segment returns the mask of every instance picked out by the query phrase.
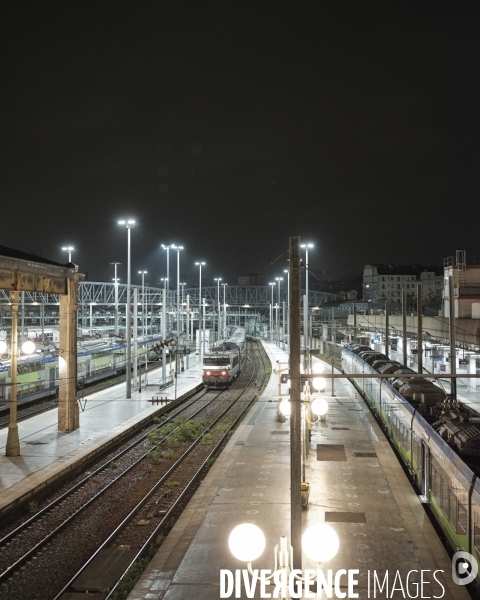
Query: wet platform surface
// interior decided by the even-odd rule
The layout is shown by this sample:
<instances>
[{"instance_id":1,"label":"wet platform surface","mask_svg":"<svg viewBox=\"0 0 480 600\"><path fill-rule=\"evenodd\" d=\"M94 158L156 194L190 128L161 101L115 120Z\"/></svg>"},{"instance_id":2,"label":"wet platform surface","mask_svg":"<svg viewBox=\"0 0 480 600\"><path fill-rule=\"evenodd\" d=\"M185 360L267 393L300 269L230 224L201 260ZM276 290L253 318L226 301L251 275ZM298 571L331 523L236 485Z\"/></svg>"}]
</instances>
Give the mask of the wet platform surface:
<instances>
[{"instance_id":1,"label":"wet platform surface","mask_svg":"<svg viewBox=\"0 0 480 600\"><path fill-rule=\"evenodd\" d=\"M407 576L411 596L415 598L415 582L420 583L422 569L424 582L423 597L437 596L453 600L467 600L469 596L463 587L454 584L451 577L451 562L417 496L388 442L367 407L346 379L336 381L334 398L327 392L322 395L330 405L326 421L313 426L306 475L311 491L307 510L302 511L304 529L312 524L327 522L334 528L340 538L340 550L330 562L322 564L322 570L358 569L356 592L361 600L368 598L407 598ZM130 595L128 600L176 600L194 597L199 600L220 598L220 569L243 569L247 566L233 557L228 548L228 536L235 526L244 522L254 523L263 529L267 542L265 553L252 565L256 569L273 569L273 549L282 534L290 538L290 443L289 422L277 423L278 376L273 373L264 394L251 409L214 465ZM264 342L274 368L277 360L286 361L287 355L272 343ZM383 583L387 570L389 574L388 595L376 585L376 597L373 590L374 573ZM315 565L303 554L303 568L316 569ZM340 591L347 592L347 578L343 577ZM433 571L440 571L436 576L445 590L433 579ZM254 597L261 598L258 585ZM241 598L247 598L243 585ZM286 395L286 385L281 390Z\"/></svg>"}]
</instances>

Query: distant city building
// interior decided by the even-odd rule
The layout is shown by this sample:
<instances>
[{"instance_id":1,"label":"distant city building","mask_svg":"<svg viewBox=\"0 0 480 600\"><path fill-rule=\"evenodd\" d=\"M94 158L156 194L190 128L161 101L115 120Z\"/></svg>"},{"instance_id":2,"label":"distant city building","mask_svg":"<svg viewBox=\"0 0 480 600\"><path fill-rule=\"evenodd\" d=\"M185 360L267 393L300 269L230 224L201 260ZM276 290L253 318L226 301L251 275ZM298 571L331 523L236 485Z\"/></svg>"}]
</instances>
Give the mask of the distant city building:
<instances>
[{"instance_id":1,"label":"distant city building","mask_svg":"<svg viewBox=\"0 0 480 600\"><path fill-rule=\"evenodd\" d=\"M238 276L238 285L243 286L243 285L248 286L254 286L259 285L257 286L265 285L266 279L264 275L253 274Z\"/></svg>"},{"instance_id":2,"label":"distant city building","mask_svg":"<svg viewBox=\"0 0 480 600\"><path fill-rule=\"evenodd\" d=\"M454 293L455 318L480 318L480 311L479 307L480 299L480 266L475 258L470 260L468 265L465 250L457 250L455 257L449 257L444 260L444 300L443 315L449 317L449 278L451 275L453 279Z\"/></svg>"},{"instance_id":3,"label":"distant city building","mask_svg":"<svg viewBox=\"0 0 480 600\"><path fill-rule=\"evenodd\" d=\"M442 268L437 266L424 267L417 265L404 266L400 265L372 265L368 264L364 266L363 279L363 299L376 300L384 298L393 301L401 302L402 291L405 287L408 294L416 295L416 287L417 283L422 283L422 299L428 299L441 298L444 284L444 277Z\"/></svg>"}]
</instances>

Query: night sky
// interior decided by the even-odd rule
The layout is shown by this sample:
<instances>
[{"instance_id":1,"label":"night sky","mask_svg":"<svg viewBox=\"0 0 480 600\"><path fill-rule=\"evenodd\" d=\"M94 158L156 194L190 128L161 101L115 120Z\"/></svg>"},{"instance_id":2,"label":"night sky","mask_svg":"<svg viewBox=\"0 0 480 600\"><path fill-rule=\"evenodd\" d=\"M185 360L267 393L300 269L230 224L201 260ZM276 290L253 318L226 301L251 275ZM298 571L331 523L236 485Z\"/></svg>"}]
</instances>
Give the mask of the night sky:
<instances>
[{"instance_id":1,"label":"night sky","mask_svg":"<svg viewBox=\"0 0 480 600\"><path fill-rule=\"evenodd\" d=\"M2 10L1 179L1 244L27 251L41 251L44 257L66 263L62 245L74 244L74 260L91 281L112 280L111 260L126 263L126 232L116 222L123 217L139 221L132 238L132 270L149 270L148 283L154 285L166 274L165 255L159 244L182 243L182 277L190 286L198 282L197 260L207 260L205 285L218 276L232 284L243 273L282 274L286 255L271 268L263 270L288 247L288 235L298 235L318 246L310 255L311 264L333 275L359 270L368 262L439 264L457 249L467 249L467 258L480 257L479 220L479 3L466 1L436 2L222 2L68 3L7 3ZM119 274L126 281L125 263Z\"/></svg>"}]
</instances>

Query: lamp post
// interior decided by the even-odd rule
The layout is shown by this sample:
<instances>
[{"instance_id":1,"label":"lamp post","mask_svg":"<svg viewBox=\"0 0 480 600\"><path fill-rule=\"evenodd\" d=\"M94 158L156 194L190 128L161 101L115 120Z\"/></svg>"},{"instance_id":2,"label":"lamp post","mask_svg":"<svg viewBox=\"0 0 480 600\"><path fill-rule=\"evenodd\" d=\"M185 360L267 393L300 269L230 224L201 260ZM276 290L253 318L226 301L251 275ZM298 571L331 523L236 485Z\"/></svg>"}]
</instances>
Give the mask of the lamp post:
<instances>
[{"instance_id":1,"label":"lamp post","mask_svg":"<svg viewBox=\"0 0 480 600\"><path fill-rule=\"evenodd\" d=\"M118 224L126 226L128 237L128 247L127 254L128 258L127 263L127 296L126 319L126 397L127 399L131 398L131 367L132 363L131 356L131 230L135 225L135 220L124 220L118 221Z\"/></svg>"},{"instance_id":2,"label":"lamp post","mask_svg":"<svg viewBox=\"0 0 480 600\"><path fill-rule=\"evenodd\" d=\"M115 308L115 314L114 331L115 335L118 335L118 284L119 280L117 276L117 266L122 263L116 262L110 262L112 263L109 263L114 265L115 272L115 276L113 280L114 282L114 286Z\"/></svg>"},{"instance_id":3,"label":"lamp post","mask_svg":"<svg viewBox=\"0 0 480 600\"><path fill-rule=\"evenodd\" d=\"M177 251L177 332L180 337L180 326L181 328L180 321L180 253L184 248L181 246L172 245L171 247Z\"/></svg>"},{"instance_id":4,"label":"lamp post","mask_svg":"<svg viewBox=\"0 0 480 600\"><path fill-rule=\"evenodd\" d=\"M276 321L277 339L279 339L280 335L280 328L279 324L280 318L279 320L280 303L281 293L280 286L281 282L283 279L283 277L277 277L275 278L278 283L278 297L277 304Z\"/></svg>"},{"instance_id":5,"label":"lamp post","mask_svg":"<svg viewBox=\"0 0 480 600\"><path fill-rule=\"evenodd\" d=\"M181 304L180 302L181 309L181 329L183 332L184 328L184 319L183 315L184 311L184 291L186 283L187 282L182 282L180 283L181 289ZM188 327L186 332L188 336Z\"/></svg>"},{"instance_id":6,"label":"lamp post","mask_svg":"<svg viewBox=\"0 0 480 600\"><path fill-rule=\"evenodd\" d=\"M164 289L167 290L167 283L168 279L166 278L161 278L160 282L161 280L164 284Z\"/></svg>"},{"instance_id":7,"label":"lamp post","mask_svg":"<svg viewBox=\"0 0 480 600\"><path fill-rule=\"evenodd\" d=\"M288 323L289 325L290 307L290 273L289 269L285 269L284 271L287 275L287 319L285 324L286 326L286 332L285 332L288 337L289 334L289 328Z\"/></svg>"},{"instance_id":8,"label":"lamp post","mask_svg":"<svg viewBox=\"0 0 480 600\"><path fill-rule=\"evenodd\" d=\"M71 260L72 252L76 249L72 246L65 246L67 247L62 247L62 250L68 252L68 262L71 263Z\"/></svg>"},{"instance_id":9,"label":"lamp post","mask_svg":"<svg viewBox=\"0 0 480 600\"><path fill-rule=\"evenodd\" d=\"M223 289L223 296L224 312L222 322L223 327L222 334L222 338L223 336L223 332L226 328L227 323L226 312L226 289L227 283L222 283Z\"/></svg>"},{"instance_id":10,"label":"lamp post","mask_svg":"<svg viewBox=\"0 0 480 600\"><path fill-rule=\"evenodd\" d=\"M305 249L306 258L305 261L305 273L306 277L305 282L305 287L306 287L304 299L304 360L305 372L308 373L310 372L309 364L310 360L309 355L308 330L308 308L309 304L308 287L308 249L315 246L311 243L306 244L301 244L299 248Z\"/></svg>"},{"instance_id":11,"label":"lamp post","mask_svg":"<svg viewBox=\"0 0 480 600\"><path fill-rule=\"evenodd\" d=\"M147 274L147 271L138 271L138 273L142 275L142 334L144 338L145 336L145 274Z\"/></svg>"},{"instance_id":12,"label":"lamp post","mask_svg":"<svg viewBox=\"0 0 480 600\"><path fill-rule=\"evenodd\" d=\"M202 267L206 264L203 260L202 262L195 262L195 266L199 266L199 335L199 346L200 362L202 362L202 349L203 329L203 325L202 304L201 300L202 278Z\"/></svg>"},{"instance_id":13,"label":"lamp post","mask_svg":"<svg viewBox=\"0 0 480 600\"><path fill-rule=\"evenodd\" d=\"M170 272L169 263L169 252L171 248L175 248L173 244L167 246L163 244L161 245L162 249L166 250L167 254L167 273L166 282L167 300L167 304L169 301L169 276ZM168 310L167 312L167 319L168 317Z\"/></svg>"},{"instance_id":14,"label":"lamp post","mask_svg":"<svg viewBox=\"0 0 480 600\"><path fill-rule=\"evenodd\" d=\"M274 290L275 282L270 282L269 284L271 287L271 299L270 318L270 339L272 339L273 321L273 314Z\"/></svg>"},{"instance_id":15,"label":"lamp post","mask_svg":"<svg viewBox=\"0 0 480 600\"><path fill-rule=\"evenodd\" d=\"M220 338L220 288L220 281L222 281L222 278L214 278L214 281L217 281L217 293L218 313L218 341Z\"/></svg>"}]
</instances>

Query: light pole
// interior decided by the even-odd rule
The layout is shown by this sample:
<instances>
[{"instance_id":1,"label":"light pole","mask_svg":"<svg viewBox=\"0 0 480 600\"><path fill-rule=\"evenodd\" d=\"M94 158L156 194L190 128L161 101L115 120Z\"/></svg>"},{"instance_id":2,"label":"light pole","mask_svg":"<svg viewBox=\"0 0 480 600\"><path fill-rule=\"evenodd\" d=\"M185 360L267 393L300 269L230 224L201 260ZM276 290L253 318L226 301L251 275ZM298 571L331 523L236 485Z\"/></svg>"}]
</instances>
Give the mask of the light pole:
<instances>
[{"instance_id":1,"label":"light pole","mask_svg":"<svg viewBox=\"0 0 480 600\"><path fill-rule=\"evenodd\" d=\"M184 310L184 293L186 282L182 282L180 283L181 289L181 305L180 303L181 309L181 316L182 332L183 330L183 324L184 320L183 316ZM186 332L188 336L188 326Z\"/></svg>"},{"instance_id":2,"label":"light pole","mask_svg":"<svg viewBox=\"0 0 480 600\"><path fill-rule=\"evenodd\" d=\"M168 279L166 278L161 278L160 281L162 281L164 284L164 289L167 290L167 283Z\"/></svg>"},{"instance_id":3,"label":"light pole","mask_svg":"<svg viewBox=\"0 0 480 600\"><path fill-rule=\"evenodd\" d=\"M308 335L308 308L309 304L308 287L308 249L315 246L311 243L306 244L301 244L300 247L305 249L306 256L305 263L305 276L306 274L305 285L306 287L304 299L304 363L305 373L310 373L310 366Z\"/></svg>"},{"instance_id":4,"label":"light pole","mask_svg":"<svg viewBox=\"0 0 480 600\"><path fill-rule=\"evenodd\" d=\"M67 247L62 247L62 250L68 252L68 262L71 263L71 258L72 252L76 249L72 246L65 246Z\"/></svg>"},{"instance_id":5,"label":"light pole","mask_svg":"<svg viewBox=\"0 0 480 600\"><path fill-rule=\"evenodd\" d=\"M270 282L269 284L271 287L271 299L270 318L270 338L272 341L273 317L273 306L274 290L275 282Z\"/></svg>"},{"instance_id":6,"label":"light pole","mask_svg":"<svg viewBox=\"0 0 480 600\"><path fill-rule=\"evenodd\" d=\"M131 366L132 362L131 357L131 230L135 225L135 220L124 220L118 221L118 224L126 226L128 237L128 249L127 253L128 257L127 264L127 296L126 319L126 397L127 399L131 398Z\"/></svg>"},{"instance_id":7,"label":"light pole","mask_svg":"<svg viewBox=\"0 0 480 600\"><path fill-rule=\"evenodd\" d=\"M114 284L115 309L115 314L114 331L115 335L118 335L118 282L119 280L117 276L117 266L122 263L117 262L111 262L114 266L115 271Z\"/></svg>"},{"instance_id":8,"label":"light pole","mask_svg":"<svg viewBox=\"0 0 480 600\"><path fill-rule=\"evenodd\" d=\"M142 334L144 338L145 336L145 274L147 274L147 271L138 271L138 273L142 275Z\"/></svg>"},{"instance_id":9,"label":"light pole","mask_svg":"<svg viewBox=\"0 0 480 600\"><path fill-rule=\"evenodd\" d=\"M223 296L224 312L222 321L223 329L224 331L226 328L227 323L226 316L226 286L229 284L225 283L220 284L223 286ZM223 336L223 331L222 333L222 338Z\"/></svg>"},{"instance_id":10,"label":"light pole","mask_svg":"<svg viewBox=\"0 0 480 600\"><path fill-rule=\"evenodd\" d=\"M288 325L289 321L290 309L290 274L289 269L285 269L284 271L287 275L287 319L285 324L286 326L286 334L288 337L290 331Z\"/></svg>"},{"instance_id":11,"label":"light pole","mask_svg":"<svg viewBox=\"0 0 480 600\"><path fill-rule=\"evenodd\" d=\"M218 313L218 341L220 338L220 288L220 281L222 281L222 278L214 278L214 281L217 281L217 293Z\"/></svg>"},{"instance_id":12,"label":"light pole","mask_svg":"<svg viewBox=\"0 0 480 600\"><path fill-rule=\"evenodd\" d=\"M199 340L199 345L200 363L202 358L202 345L203 323L203 318L201 317L202 313L201 293L202 283L202 267L206 264L203 260L202 262L195 262L195 266L199 266L199 335L200 333Z\"/></svg>"},{"instance_id":13,"label":"light pole","mask_svg":"<svg viewBox=\"0 0 480 600\"><path fill-rule=\"evenodd\" d=\"M163 244L161 245L162 249L166 250L167 254L167 273L166 282L167 300L167 304L169 301L169 276L170 272L169 265L169 252L171 248L175 248L173 244L167 246ZM168 311L167 314L168 316Z\"/></svg>"},{"instance_id":14,"label":"light pole","mask_svg":"<svg viewBox=\"0 0 480 600\"><path fill-rule=\"evenodd\" d=\"M280 318L279 320L280 305L280 301L281 293L280 286L281 282L283 279L283 277L277 277L275 278L278 283L278 299L277 304L276 323L277 337L279 340L280 334L279 328L280 330L279 324Z\"/></svg>"},{"instance_id":15,"label":"light pole","mask_svg":"<svg viewBox=\"0 0 480 600\"><path fill-rule=\"evenodd\" d=\"M181 246L172 245L171 247L177 251L177 331L179 337L180 335L181 326L180 321L180 253L184 248Z\"/></svg>"}]
</instances>

